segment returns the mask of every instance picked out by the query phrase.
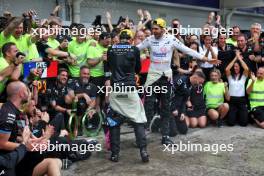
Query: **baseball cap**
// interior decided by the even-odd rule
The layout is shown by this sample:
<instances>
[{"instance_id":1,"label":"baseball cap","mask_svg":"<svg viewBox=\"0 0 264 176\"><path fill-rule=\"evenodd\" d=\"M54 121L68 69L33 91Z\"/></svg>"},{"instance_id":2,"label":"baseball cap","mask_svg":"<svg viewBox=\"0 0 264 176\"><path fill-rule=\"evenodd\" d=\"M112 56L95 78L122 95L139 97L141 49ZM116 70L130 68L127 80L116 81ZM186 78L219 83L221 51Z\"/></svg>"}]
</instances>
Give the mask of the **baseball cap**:
<instances>
[{"instance_id":1,"label":"baseball cap","mask_svg":"<svg viewBox=\"0 0 264 176\"><path fill-rule=\"evenodd\" d=\"M126 36L126 38L133 38L134 35L132 31L128 29L125 29L121 31L120 34L120 38L122 36Z\"/></svg>"},{"instance_id":2,"label":"baseball cap","mask_svg":"<svg viewBox=\"0 0 264 176\"><path fill-rule=\"evenodd\" d=\"M157 25L162 28L166 28L166 21L165 20L161 18L158 18L154 20L153 23L155 25Z\"/></svg>"}]
</instances>

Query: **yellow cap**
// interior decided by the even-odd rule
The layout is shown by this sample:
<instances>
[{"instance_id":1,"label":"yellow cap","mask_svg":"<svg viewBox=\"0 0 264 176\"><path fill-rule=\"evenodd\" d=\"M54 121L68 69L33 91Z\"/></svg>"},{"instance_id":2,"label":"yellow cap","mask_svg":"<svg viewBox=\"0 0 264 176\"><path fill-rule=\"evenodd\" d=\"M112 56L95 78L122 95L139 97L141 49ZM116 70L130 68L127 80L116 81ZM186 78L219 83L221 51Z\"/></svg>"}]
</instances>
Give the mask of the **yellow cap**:
<instances>
[{"instance_id":1,"label":"yellow cap","mask_svg":"<svg viewBox=\"0 0 264 176\"><path fill-rule=\"evenodd\" d=\"M132 31L128 29L125 29L121 31L120 34L124 32L131 38L135 37L134 36L133 32Z\"/></svg>"},{"instance_id":2,"label":"yellow cap","mask_svg":"<svg viewBox=\"0 0 264 176\"><path fill-rule=\"evenodd\" d=\"M161 27L162 28L166 28L166 21L165 20L161 18L158 18L154 20L153 23L155 25L157 25Z\"/></svg>"}]
</instances>

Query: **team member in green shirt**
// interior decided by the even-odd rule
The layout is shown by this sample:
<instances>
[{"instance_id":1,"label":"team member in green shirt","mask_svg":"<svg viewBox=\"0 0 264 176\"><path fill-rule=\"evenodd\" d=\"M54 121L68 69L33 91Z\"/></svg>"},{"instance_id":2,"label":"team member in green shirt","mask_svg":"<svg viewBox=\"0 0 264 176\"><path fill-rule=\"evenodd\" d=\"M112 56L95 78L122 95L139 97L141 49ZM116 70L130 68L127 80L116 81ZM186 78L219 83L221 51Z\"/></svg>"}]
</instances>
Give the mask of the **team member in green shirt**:
<instances>
[{"instance_id":1,"label":"team member in green shirt","mask_svg":"<svg viewBox=\"0 0 264 176\"><path fill-rule=\"evenodd\" d=\"M231 37L227 39L226 40L226 44L231 45L235 47L237 47L237 39L240 34L240 28L238 26L234 26L233 29L233 33L232 37Z\"/></svg>"},{"instance_id":2,"label":"team member in green shirt","mask_svg":"<svg viewBox=\"0 0 264 176\"><path fill-rule=\"evenodd\" d=\"M55 36L50 36L48 39L48 40L47 44L53 49L58 49L60 45L59 41L58 41L53 37Z\"/></svg>"},{"instance_id":3,"label":"team member in green shirt","mask_svg":"<svg viewBox=\"0 0 264 176\"><path fill-rule=\"evenodd\" d=\"M86 36L79 34L80 35L76 36L76 40L73 40L69 43L68 48L68 52L75 55L76 57L76 64L72 65L73 64L68 64L68 66L71 77L79 77L80 75L80 69L83 65L87 65L87 59L86 55L87 53L88 43L86 40ZM80 23L77 27L80 32L81 27L82 28L85 28L85 26L81 24Z\"/></svg>"},{"instance_id":4,"label":"team member in green shirt","mask_svg":"<svg viewBox=\"0 0 264 176\"><path fill-rule=\"evenodd\" d=\"M87 50L87 56L86 54L88 66L90 67L90 71L91 77L90 76L91 83L95 84L98 87L103 87L105 84L104 68L104 64L103 62L107 60L107 51L108 47L111 43L111 37L109 33L103 32L99 37L99 42L94 46L95 45L90 45ZM98 112L100 110L100 106L102 102L101 100L102 100L104 96L105 95L100 92L96 99L96 108Z\"/></svg>"},{"instance_id":5,"label":"team member in green shirt","mask_svg":"<svg viewBox=\"0 0 264 176\"><path fill-rule=\"evenodd\" d=\"M61 23L60 25L58 21L51 21L49 24L49 28L50 28L49 32L49 36L47 41L47 45L51 48L55 50L66 51L67 51L68 47L68 41L69 40L65 39L60 43L56 38L59 34L63 32L61 29ZM52 58L57 61L61 64L63 64L63 61L54 56Z\"/></svg>"},{"instance_id":6,"label":"team member in green shirt","mask_svg":"<svg viewBox=\"0 0 264 176\"><path fill-rule=\"evenodd\" d=\"M52 21L49 24L49 29L50 27L49 33L49 37L47 41L47 45L48 44L50 48L55 49L61 50L65 51L67 49L68 45L68 43L67 42L61 43L56 39L57 35L59 35L61 31L60 32L61 26L58 22Z\"/></svg>"},{"instance_id":7,"label":"team member in green shirt","mask_svg":"<svg viewBox=\"0 0 264 176\"><path fill-rule=\"evenodd\" d=\"M251 75L251 79L249 81L247 85L247 89L246 91L249 96L250 108L252 113L254 117L253 117L257 124L258 125L262 128L264 128L264 67L260 67L257 71L257 77L256 77L253 75Z\"/></svg>"},{"instance_id":8,"label":"team member in green shirt","mask_svg":"<svg viewBox=\"0 0 264 176\"><path fill-rule=\"evenodd\" d=\"M9 25L5 28L5 30L0 33L0 49L5 43L10 42L11 42L15 43L19 51L23 52L26 55L25 60L26 62L35 59L39 58L39 55L35 44L36 38L35 36L32 36L28 34L23 34L23 20L25 20L21 17L16 17L15 19L11 21Z\"/></svg>"},{"instance_id":9,"label":"team member in green shirt","mask_svg":"<svg viewBox=\"0 0 264 176\"><path fill-rule=\"evenodd\" d=\"M21 65L20 65L23 61L24 60L24 56L20 55L17 59L16 55L18 51L17 47L16 47L15 43L10 42L3 44L2 49L3 57L0 57L0 90L1 100L3 96L4 97L5 97L4 93L3 93L7 83L10 80L18 80L20 76L21 70Z\"/></svg>"},{"instance_id":10,"label":"team member in green shirt","mask_svg":"<svg viewBox=\"0 0 264 176\"><path fill-rule=\"evenodd\" d=\"M229 105L226 103L224 103L225 97L228 101L229 99L229 93L228 88L226 84L222 82L220 82L221 74L219 70L215 69L211 71L210 76L210 81L208 81L205 85L204 90L207 112L208 117L212 120L217 121L217 126L222 128L223 124L223 120L222 120L227 114L229 109Z\"/></svg>"}]
</instances>

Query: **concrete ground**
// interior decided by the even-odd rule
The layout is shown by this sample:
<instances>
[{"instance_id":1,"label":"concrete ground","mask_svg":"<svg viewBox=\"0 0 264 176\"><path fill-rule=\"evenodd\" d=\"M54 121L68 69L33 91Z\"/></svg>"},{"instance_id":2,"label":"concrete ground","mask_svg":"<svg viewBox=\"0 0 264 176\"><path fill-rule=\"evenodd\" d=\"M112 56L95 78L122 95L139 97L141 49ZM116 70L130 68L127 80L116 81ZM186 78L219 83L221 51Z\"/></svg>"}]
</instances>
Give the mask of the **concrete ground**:
<instances>
[{"instance_id":1,"label":"concrete ground","mask_svg":"<svg viewBox=\"0 0 264 176\"><path fill-rule=\"evenodd\" d=\"M162 151L166 148L160 144L160 135L156 133L151 133L147 135L149 144L148 149L150 156L150 162L146 164L143 164L140 159L138 149L134 147L134 134L130 133L122 134L121 139L121 148L120 159L118 163L113 163L108 160L110 153L103 148L103 150L99 152L93 152L92 157L88 160L75 163L67 170L63 170L63 176L69 176L73 175L84 176L138 176L142 175L147 176L158 176L162 175L181 176L223 176L256 175L260 176L264 175L264 130L254 126L242 127L225 127L221 128L213 127L208 127L204 129L190 129L187 135L178 135L172 139L174 140L176 144L180 145L180 142L184 144L203 144L203 146L205 151L189 152L191 151L175 151L174 153L167 151ZM232 146L234 151L220 151L216 154L212 154L216 152L217 143L219 147L221 144L229 144L229 150ZM124 126L121 131L132 132L133 130ZM104 142L102 136L98 138L104 147ZM208 145L211 144L211 151L208 153ZM222 145L221 145L223 150L227 150Z\"/></svg>"}]
</instances>

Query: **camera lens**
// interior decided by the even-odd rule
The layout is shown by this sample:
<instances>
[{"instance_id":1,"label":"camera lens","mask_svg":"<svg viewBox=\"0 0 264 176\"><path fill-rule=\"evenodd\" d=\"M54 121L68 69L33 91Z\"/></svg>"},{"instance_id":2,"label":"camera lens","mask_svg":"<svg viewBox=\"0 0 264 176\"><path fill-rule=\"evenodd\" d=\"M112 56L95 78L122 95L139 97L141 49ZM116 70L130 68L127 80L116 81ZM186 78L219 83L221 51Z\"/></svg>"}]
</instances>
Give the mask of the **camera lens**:
<instances>
[{"instance_id":1,"label":"camera lens","mask_svg":"<svg viewBox=\"0 0 264 176\"><path fill-rule=\"evenodd\" d=\"M17 58L22 55L23 56L25 56L25 54L21 52L17 52L16 55Z\"/></svg>"}]
</instances>

